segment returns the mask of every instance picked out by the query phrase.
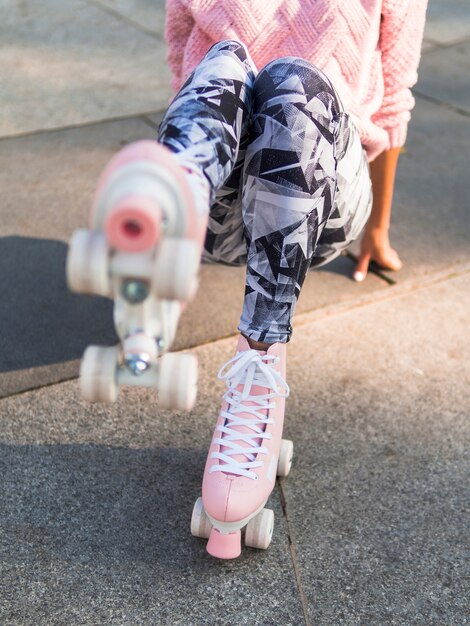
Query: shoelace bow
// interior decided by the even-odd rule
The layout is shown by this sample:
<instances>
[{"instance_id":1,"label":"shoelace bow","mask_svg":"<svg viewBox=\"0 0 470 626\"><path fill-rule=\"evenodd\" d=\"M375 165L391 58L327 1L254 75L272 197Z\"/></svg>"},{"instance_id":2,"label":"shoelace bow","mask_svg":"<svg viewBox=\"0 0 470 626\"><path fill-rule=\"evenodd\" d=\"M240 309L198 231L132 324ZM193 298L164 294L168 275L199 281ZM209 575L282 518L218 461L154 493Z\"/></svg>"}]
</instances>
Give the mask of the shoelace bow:
<instances>
[{"instance_id":1,"label":"shoelace bow","mask_svg":"<svg viewBox=\"0 0 470 626\"><path fill-rule=\"evenodd\" d=\"M227 389L224 398L228 404L228 410L222 412L225 422L216 428L222 435L213 441L223 447L224 451L214 452L210 457L220 462L209 467L209 473L220 471L254 479L258 478L257 474L251 470L262 466L263 462L258 456L268 452L267 448L262 446L263 440L271 439L272 435L265 432L266 425L275 422L269 415L269 410L275 408L274 398L279 397L286 398L289 394L289 387L281 375L272 366L279 362L279 357L271 355L261 355L255 350L241 351L227 362L218 373L218 379L226 381ZM253 385L269 388L271 392L261 395L250 395ZM235 429L240 426L248 427L251 432L241 433ZM243 455L245 460L241 461L231 458L237 455ZM242 417L239 413L250 414L250 417ZM242 391L236 388L243 384Z\"/></svg>"}]
</instances>

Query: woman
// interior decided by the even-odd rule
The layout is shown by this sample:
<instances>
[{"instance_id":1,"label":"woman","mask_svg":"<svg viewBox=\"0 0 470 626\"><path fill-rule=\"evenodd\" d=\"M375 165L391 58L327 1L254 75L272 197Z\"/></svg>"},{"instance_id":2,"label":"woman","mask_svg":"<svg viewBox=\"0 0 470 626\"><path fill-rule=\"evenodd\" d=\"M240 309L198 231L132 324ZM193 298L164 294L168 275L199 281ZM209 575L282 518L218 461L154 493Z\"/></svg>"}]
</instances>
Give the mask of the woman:
<instances>
[{"instance_id":1,"label":"woman","mask_svg":"<svg viewBox=\"0 0 470 626\"><path fill-rule=\"evenodd\" d=\"M161 151L165 146L171 168L179 168L192 195L193 207L206 231L203 257L212 261L247 265L245 298L239 326L240 335L235 356L218 373L228 384L205 468L202 497L194 508L191 532L209 538L207 550L219 558L234 558L241 553L241 529L247 525L245 543L266 549L271 539L273 513L263 508L273 488L276 475L286 475L291 467L292 443L281 440L287 384L285 380L286 345L292 332L291 320L308 268L330 262L366 227L354 276L357 282L365 278L370 260L387 269L398 270L402 263L389 241L389 225L396 165L414 102L409 88L416 82L427 0L313 0L302 2L298 0L168 0L166 31L168 58L176 94L159 128L157 161L162 164Z\"/></svg>"}]
</instances>

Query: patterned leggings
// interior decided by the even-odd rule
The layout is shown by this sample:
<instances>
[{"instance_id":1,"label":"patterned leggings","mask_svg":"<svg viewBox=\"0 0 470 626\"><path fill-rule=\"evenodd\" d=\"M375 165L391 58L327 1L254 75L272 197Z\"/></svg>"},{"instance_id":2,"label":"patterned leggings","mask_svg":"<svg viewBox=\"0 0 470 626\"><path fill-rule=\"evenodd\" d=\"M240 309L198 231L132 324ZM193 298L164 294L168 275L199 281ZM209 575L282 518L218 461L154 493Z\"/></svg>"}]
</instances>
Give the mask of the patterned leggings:
<instances>
[{"instance_id":1,"label":"patterned leggings","mask_svg":"<svg viewBox=\"0 0 470 626\"><path fill-rule=\"evenodd\" d=\"M310 63L296 57L285 57L268 64L259 74L245 47L237 41L223 41L213 46L188 79L169 107L160 126L158 140L176 153L181 162L204 173L210 184L211 204L204 255L207 260L247 266L245 296L239 331L253 339L269 343L288 341L292 331L291 320L308 268L331 261L357 237L367 221L371 206L371 186L368 166L357 132L327 77Z\"/></svg>"}]
</instances>

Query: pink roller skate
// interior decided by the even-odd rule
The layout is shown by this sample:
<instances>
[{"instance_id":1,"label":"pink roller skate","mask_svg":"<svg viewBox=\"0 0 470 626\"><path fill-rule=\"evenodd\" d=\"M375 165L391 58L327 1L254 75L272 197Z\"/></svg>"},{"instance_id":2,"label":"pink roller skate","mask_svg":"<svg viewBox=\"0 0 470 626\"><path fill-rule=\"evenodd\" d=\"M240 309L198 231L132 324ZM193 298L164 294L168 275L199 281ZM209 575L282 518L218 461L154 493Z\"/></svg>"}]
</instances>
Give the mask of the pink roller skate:
<instances>
[{"instance_id":1,"label":"pink roller skate","mask_svg":"<svg viewBox=\"0 0 470 626\"><path fill-rule=\"evenodd\" d=\"M90 230L77 230L71 239L67 261L67 276L69 287L74 291L112 297L114 301L114 321L121 344L115 347L89 346L85 352L80 369L80 382L83 396L92 401L116 401L119 384L157 387L161 406L190 410L196 398L197 362L193 355L165 354L172 344L182 307L195 295L208 209L208 189L204 187L201 175L187 172L167 148L153 141L140 141L124 148L112 159L101 176L90 213Z\"/></svg>"},{"instance_id":2,"label":"pink roller skate","mask_svg":"<svg viewBox=\"0 0 470 626\"><path fill-rule=\"evenodd\" d=\"M226 392L208 455L203 479L202 494L194 506L191 523L191 532L194 536L208 538L207 551L213 556L224 559L237 558L241 552L241 530L246 527L245 545L266 550L271 542L274 519L273 511L264 507L275 485L276 476L287 476L292 465L293 445L291 441L281 439L283 427L285 400L289 392L285 379L286 345L281 343L273 344L267 352L252 350L242 335L239 340L237 354L223 366L218 375L219 379L225 380L228 388Z\"/></svg>"}]
</instances>

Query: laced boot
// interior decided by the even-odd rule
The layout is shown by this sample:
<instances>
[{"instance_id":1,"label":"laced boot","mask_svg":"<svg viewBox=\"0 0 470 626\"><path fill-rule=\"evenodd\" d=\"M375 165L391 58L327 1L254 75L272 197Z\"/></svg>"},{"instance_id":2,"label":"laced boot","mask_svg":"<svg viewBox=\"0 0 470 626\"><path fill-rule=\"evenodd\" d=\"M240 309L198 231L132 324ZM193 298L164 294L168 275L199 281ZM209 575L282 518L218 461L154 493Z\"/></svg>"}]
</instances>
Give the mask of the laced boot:
<instances>
[{"instance_id":1,"label":"laced boot","mask_svg":"<svg viewBox=\"0 0 470 626\"><path fill-rule=\"evenodd\" d=\"M286 357L286 344L275 343L265 352L251 349L246 339L240 336L236 355L225 364L218 373L218 378L226 382L227 387L207 458L203 480L202 495L195 504L191 525L192 535L208 538L207 550L213 556L224 559L237 558L241 552L241 530L245 528L245 545L266 550L271 541L274 519L273 511L264 507L275 485L276 476L288 476L292 462L293 446L291 441L281 439L284 419L285 401L290 389L285 381Z\"/></svg>"}]
</instances>

